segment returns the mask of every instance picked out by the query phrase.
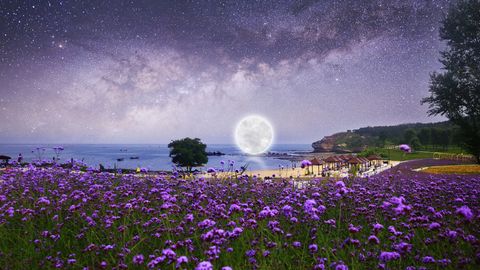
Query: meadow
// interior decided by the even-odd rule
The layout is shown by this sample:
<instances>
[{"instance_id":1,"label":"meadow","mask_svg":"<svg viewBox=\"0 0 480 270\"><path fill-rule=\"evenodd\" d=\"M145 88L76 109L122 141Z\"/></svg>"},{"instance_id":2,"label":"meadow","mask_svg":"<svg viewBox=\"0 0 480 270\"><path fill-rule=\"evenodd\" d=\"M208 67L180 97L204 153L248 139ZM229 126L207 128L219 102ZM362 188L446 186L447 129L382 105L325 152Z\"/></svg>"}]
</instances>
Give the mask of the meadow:
<instances>
[{"instance_id":1,"label":"meadow","mask_svg":"<svg viewBox=\"0 0 480 270\"><path fill-rule=\"evenodd\" d=\"M15 168L2 172L0 185L0 269L259 269L480 269L480 228L479 224L480 175L457 176L414 172L412 168L445 164L443 160L419 160L402 163L393 169L369 178L316 179L300 190L290 179L267 181L246 177L232 177L185 180L175 175L117 175L92 171L82 172L57 167L49 168L38 168L32 165L26 168Z\"/></svg>"},{"instance_id":2,"label":"meadow","mask_svg":"<svg viewBox=\"0 0 480 270\"><path fill-rule=\"evenodd\" d=\"M369 148L363 153L373 153L378 154L387 159L392 160L399 161L403 161L421 159L429 159L443 157L454 157L459 155L459 154L467 156L466 152L459 148L451 148L448 150L433 151L427 150L416 150L410 153L406 153L398 149L378 148Z\"/></svg>"}]
</instances>

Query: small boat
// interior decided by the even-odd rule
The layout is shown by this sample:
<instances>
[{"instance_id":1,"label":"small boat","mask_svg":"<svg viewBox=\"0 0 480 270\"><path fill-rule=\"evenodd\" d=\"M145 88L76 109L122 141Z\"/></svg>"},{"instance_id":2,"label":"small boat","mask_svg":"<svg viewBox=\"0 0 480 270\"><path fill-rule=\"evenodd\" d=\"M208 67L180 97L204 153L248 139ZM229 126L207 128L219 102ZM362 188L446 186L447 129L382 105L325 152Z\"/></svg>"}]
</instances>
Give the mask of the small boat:
<instances>
[{"instance_id":1,"label":"small boat","mask_svg":"<svg viewBox=\"0 0 480 270\"><path fill-rule=\"evenodd\" d=\"M117 161L123 161L125 159L123 158L117 158Z\"/></svg>"},{"instance_id":2,"label":"small boat","mask_svg":"<svg viewBox=\"0 0 480 270\"><path fill-rule=\"evenodd\" d=\"M133 160L134 159L139 159L139 156L133 156L129 158Z\"/></svg>"}]
</instances>

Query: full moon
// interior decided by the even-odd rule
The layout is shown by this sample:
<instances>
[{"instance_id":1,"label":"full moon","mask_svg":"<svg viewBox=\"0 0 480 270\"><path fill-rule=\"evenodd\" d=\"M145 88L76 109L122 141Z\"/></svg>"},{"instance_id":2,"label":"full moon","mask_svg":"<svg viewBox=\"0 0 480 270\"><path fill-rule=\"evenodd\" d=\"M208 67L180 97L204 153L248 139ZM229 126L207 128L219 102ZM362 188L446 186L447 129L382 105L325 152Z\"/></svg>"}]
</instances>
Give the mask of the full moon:
<instances>
[{"instance_id":1,"label":"full moon","mask_svg":"<svg viewBox=\"0 0 480 270\"><path fill-rule=\"evenodd\" d=\"M260 116L255 115L251 115L244 118L237 124L235 131L235 140L238 147L244 152L251 155L255 155L263 153L269 149L272 144L274 135L273 129L272 125L268 121L268 120Z\"/></svg>"}]
</instances>

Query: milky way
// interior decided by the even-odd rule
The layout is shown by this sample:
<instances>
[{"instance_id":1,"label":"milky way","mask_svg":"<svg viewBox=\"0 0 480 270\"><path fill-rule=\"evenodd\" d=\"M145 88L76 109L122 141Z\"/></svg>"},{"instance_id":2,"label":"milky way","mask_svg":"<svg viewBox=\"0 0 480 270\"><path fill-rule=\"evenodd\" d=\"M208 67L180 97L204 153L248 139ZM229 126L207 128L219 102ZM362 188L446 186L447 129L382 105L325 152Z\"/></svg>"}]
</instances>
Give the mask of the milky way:
<instances>
[{"instance_id":1,"label":"milky way","mask_svg":"<svg viewBox=\"0 0 480 270\"><path fill-rule=\"evenodd\" d=\"M444 46L438 37L438 29L452 2L411 0L385 1L351 0L341 1L137 1L0 1L0 139L4 142L47 142L162 143L184 136L199 137L208 143L232 142L235 123L247 114L261 114L274 124L277 142L284 143L303 142L308 143L330 133L364 126L436 121L440 119L427 117L426 108L420 104L420 99L428 94L429 73L440 68L439 52Z\"/></svg>"}]
</instances>

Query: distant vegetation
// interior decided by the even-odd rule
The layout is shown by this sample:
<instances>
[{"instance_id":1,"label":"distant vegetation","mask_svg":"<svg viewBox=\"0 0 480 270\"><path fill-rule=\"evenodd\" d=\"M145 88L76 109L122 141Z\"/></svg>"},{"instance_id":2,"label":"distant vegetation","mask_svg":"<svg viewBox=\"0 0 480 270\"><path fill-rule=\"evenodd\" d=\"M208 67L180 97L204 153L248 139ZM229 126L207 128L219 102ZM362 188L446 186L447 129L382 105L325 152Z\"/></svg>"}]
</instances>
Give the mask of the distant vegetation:
<instances>
[{"instance_id":1,"label":"distant vegetation","mask_svg":"<svg viewBox=\"0 0 480 270\"><path fill-rule=\"evenodd\" d=\"M430 151L427 157L431 158L434 152L465 153L466 151L462 146L463 139L459 127L448 121L435 123L424 123L404 124L392 126L387 126L365 127L354 130L350 130L324 137L323 139L312 144L315 152L358 152L371 151L373 148L377 154L381 154L387 149L391 149L401 144L408 144L413 148L414 152L419 151ZM390 156L393 151L389 151Z\"/></svg>"},{"instance_id":2,"label":"distant vegetation","mask_svg":"<svg viewBox=\"0 0 480 270\"><path fill-rule=\"evenodd\" d=\"M442 151L457 150L461 150L462 139L460 131L458 127L450 122L446 121L445 122L431 123L424 123L406 124L390 126L365 127L353 131L360 138L367 138L370 143L368 146L384 147L389 145L410 144L414 150ZM354 140L346 143L354 145L358 143Z\"/></svg>"}]
</instances>

